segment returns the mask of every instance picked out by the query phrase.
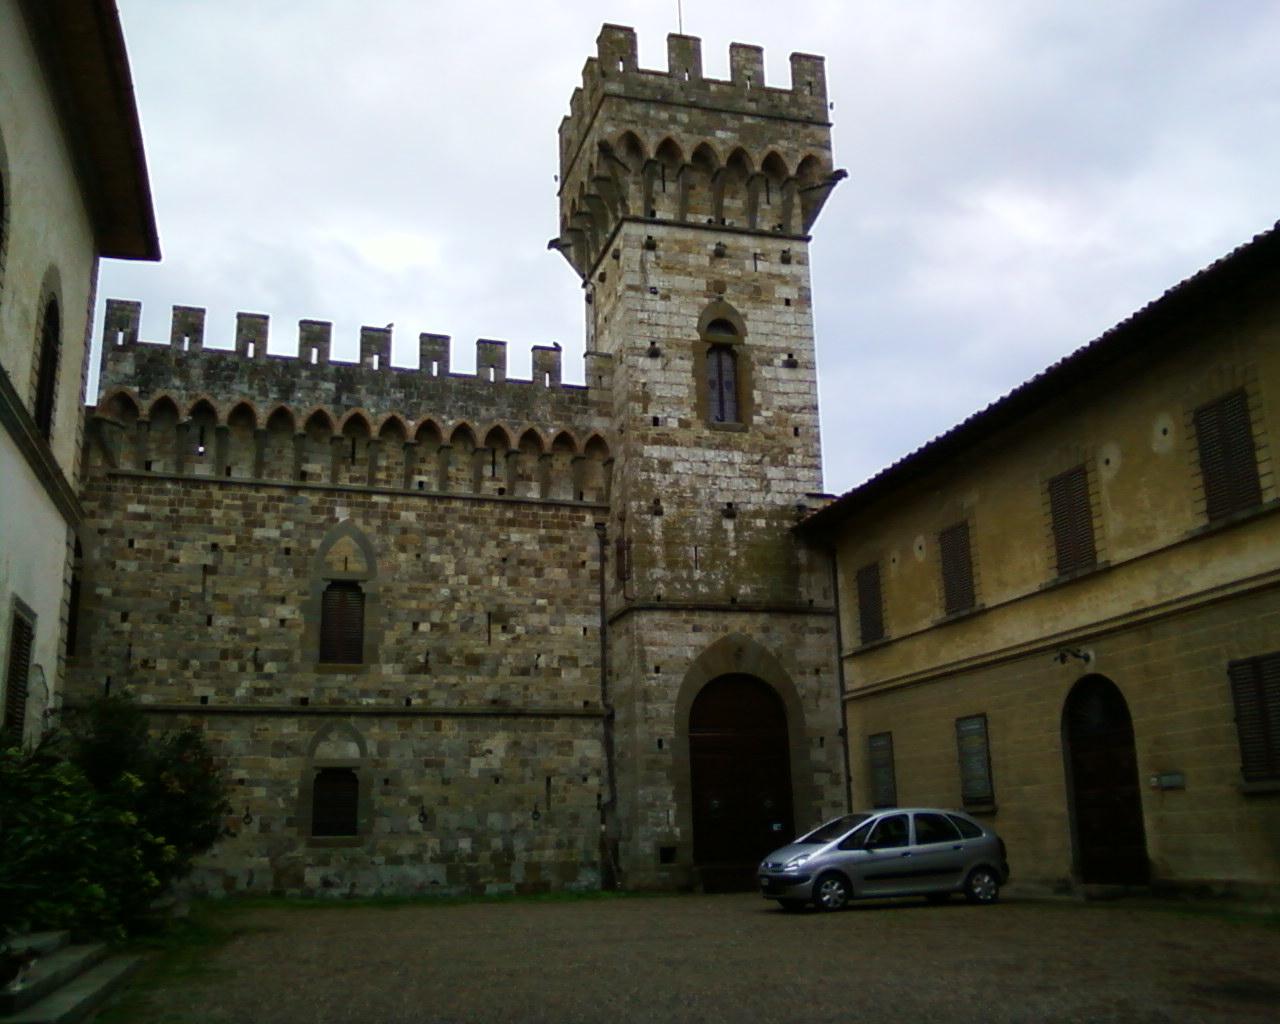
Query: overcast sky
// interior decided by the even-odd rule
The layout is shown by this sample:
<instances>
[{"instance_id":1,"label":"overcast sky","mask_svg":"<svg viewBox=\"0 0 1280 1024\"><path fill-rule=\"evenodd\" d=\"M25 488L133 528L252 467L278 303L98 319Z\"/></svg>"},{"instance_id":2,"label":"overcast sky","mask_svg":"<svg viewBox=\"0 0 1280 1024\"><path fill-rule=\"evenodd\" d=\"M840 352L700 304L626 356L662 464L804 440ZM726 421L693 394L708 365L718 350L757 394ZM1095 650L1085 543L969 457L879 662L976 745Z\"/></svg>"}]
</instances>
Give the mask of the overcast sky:
<instances>
[{"instance_id":1,"label":"overcast sky","mask_svg":"<svg viewBox=\"0 0 1280 1024\"><path fill-rule=\"evenodd\" d=\"M768 85L787 85L792 50L826 55L837 166L850 170L816 224L812 256L827 490L842 492L969 415L1280 217L1280 4L1263 0L1126 0L1122 3L942 0L684 0L684 30L703 39L704 74L727 79L730 41L764 45ZM441 3L430 0L118 0L129 49L164 257L160 264L103 263L95 349L105 297L142 299L144 340L167 340L170 305L207 306L206 344L230 347L237 310L270 314L274 352L294 352L299 318L333 320L335 357L355 359L359 326L395 323L393 361L412 365L421 330L452 335L454 369L472 369L476 337L507 339L512 376L528 376L530 346L559 341L566 351L566 379L582 381L582 299L577 277L545 241L557 233L556 129L603 21L636 27L642 67L666 68L666 33L676 30L676 0Z\"/></svg>"}]
</instances>

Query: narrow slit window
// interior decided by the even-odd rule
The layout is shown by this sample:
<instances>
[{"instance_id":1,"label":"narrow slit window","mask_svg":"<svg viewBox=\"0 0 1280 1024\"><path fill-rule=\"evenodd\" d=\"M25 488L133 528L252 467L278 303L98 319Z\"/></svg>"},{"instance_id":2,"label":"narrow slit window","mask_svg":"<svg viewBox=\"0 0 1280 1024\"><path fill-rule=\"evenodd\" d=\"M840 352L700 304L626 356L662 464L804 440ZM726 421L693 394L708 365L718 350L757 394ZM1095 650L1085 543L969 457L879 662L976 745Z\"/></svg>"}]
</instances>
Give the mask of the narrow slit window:
<instances>
[{"instance_id":1,"label":"narrow slit window","mask_svg":"<svg viewBox=\"0 0 1280 1024\"><path fill-rule=\"evenodd\" d=\"M57 378L61 333L59 308L56 299L50 298L47 302L42 320L35 399L33 411L33 417L40 433L48 440L51 436L57 393Z\"/></svg>"},{"instance_id":2,"label":"narrow slit window","mask_svg":"<svg viewBox=\"0 0 1280 1024\"><path fill-rule=\"evenodd\" d=\"M739 423L736 355L732 347L727 345L712 345L707 351L707 363L709 408L712 421L718 423Z\"/></svg>"},{"instance_id":3,"label":"narrow slit window","mask_svg":"<svg viewBox=\"0 0 1280 1024\"><path fill-rule=\"evenodd\" d=\"M962 802L966 808L987 807L994 803L994 791L991 768L987 720L985 713L956 719L955 726L961 785Z\"/></svg>"}]
</instances>

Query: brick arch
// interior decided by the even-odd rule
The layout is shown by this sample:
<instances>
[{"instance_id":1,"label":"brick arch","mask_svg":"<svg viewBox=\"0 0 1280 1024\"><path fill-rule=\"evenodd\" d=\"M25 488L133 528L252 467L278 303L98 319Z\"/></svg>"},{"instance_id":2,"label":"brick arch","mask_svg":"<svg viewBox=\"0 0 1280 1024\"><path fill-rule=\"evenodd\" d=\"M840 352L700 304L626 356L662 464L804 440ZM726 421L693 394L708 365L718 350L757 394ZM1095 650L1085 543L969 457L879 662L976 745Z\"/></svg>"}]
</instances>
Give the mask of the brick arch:
<instances>
[{"instance_id":1,"label":"brick arch","mask_svg":"<svg viewBox=\"0 0 1280 1024\"><path fill-rule=\"evenodd\" d=\"M98 415L113 419L115 418L109 411L113 404L122 399L130 403L133 407L135 420L142 417L142 404L135 390L127 387L116 387L102 395L96 408Z\"/></svg>"},{"instance_id":2,"label":"brick arch","mask_svg":"<svg viewBox=\"0 0 1280 1024\"><path fill-rule=\"evenodd\" d=\"M231 405L226 414L226 423L230 425L232 417L241 409L247 410L251 418L254 430L261 424L265 426L266 421L261 419L254 403L250 400L246 398L242 398Z\"/></svg>"},{"instance_id":3,"label":"brick arch","mask_svg":"<svg viewBox=\"0 0 1280 1024\"><path fill-rule=\"evenodd\" d=\"M694 700L709 682L724 675L739 674L752 676L768 684L781 700L786 713L792 780L792 802L797 821L817 820L821 815L819 796L814 783L803 703L793 680L777 656L760 641L741 633L729 633L707 646L688 666L676 697L671 734L673 738L674 783L677 823L681 836L690 837L681 849L681 864L692 865L693 824L688 723Z\"/></svg>"},{"instance_id":4,"label":"brick arch","mask_svg":"<svg viewBox=\"0 0 1280 1024\"><path fill-rule=\"evenodd\" d=\"M514 447L520 451L525 451L525 445L526 439L531 439L537 447L536 451L540 454L549 450L550 447L545 438L539 430L530 426L519 433L518 438Z\"/></svg>"},{"instance_id":5,"label":"brick arch","mask_svg":"<svg viewBox=\"0 0 1280 1024\"><path fill-rule=\"evenodd\" d=\"M364 408L354 408L344 414L338 424L337 433L345 434L348 426L357 419L363 422L368 436L374 436L373 429L373 418Z\"/></svg>"},{"instance_id":6,"label":"brick arch","mask_svg":"<svg viewBox=\"0 0 1280 1024\"><path fill-rule=\"evenodd\" d=\"M482 444L486 447L494 447L489 442L495 435L499 435L504 442L503 446L506 450L510 450L514 447L510 430L500 423L494 423L484 432Z\"/></svg>"},{"instance_id":7,"label":"brick arch","mask_svg":"<svg viewBox=\"0 0 1280 1024\"><path fill-rule=\"evenodd\" d=\"M592 434L583 446L583 453L589 457L593 457L597 454L601 455L603 459L608 459L611 454L609 446L603 437L598 432Z\"/></svg>"},{"instance_id":8,"label":"brick arch","mask_svg":"<svg viewBox=\"0 0 1280 1024\"><path fill-rule=\"evenodd\" d=\"M306 427L317 414L323 417L331 434L337 434L336 422L333 415L326 406L316 405L309 409L306 413L295 420L296 424L300 425L300 429L305 430Z\"/></svg>"},{"instance_id":9,"label":"brick arch","mask_svg":"<svg viewBox=\"0 0 1280 1024\"><path fill-rule=\"evenodd\" d=\"M457 423L448 433L448 443L455 444L458 439L470 441L473 448L479 445L479 435L475 427L469 422L464 420Z\"/></svg>"},{"instance_id":10,"label":"brick arch","mask_svg":"<svg viewBox=\"0 0 1280 1024\"><path fill-rule=\"evenodd\" d=\"M418 422L411 436L417 441L421 442L426 437L430 437L432 431L438 443L445 443L446 434L440 425L432 417L427 417Z\"/></svg>"},{"instance_id":11,"label":"brick arch","mask_svg":"<svg viewBox=\"0 0 1280 1024\"><path fill-rule=\"evenodd\" d=\"M182 420L182 405L172 391L165 389L153 395L146 409L145 419L149 421L152 417L157 407L166 402L173 408L176 420Z\"/></svg>"},{"instance_id":12,"label":"brick arch","mask_svg":"<svg viewBox=\"0 0 1280 1024\"><path fill-rule=\"evenodd\" d=\"M723 299L716 299L705 307L699 317L697 330L700 336L706 336L710 325L717 320L724 320L731 324L735 330L739 339L744 339L747 335L747 328L745 319L735 307Z\"/></svg>"},{"instance_id":13,"label":"brick arch","mask_svg":"<svg viewBox=\"0 0 1280 1024\"><path fill-rule=\"evenodd\" d=\"M292 431L296 432L299 428L299 421L291 406L284 403L276 403L262 420L263 427L267 427L279 412L284 412L289 419Z\"/></svg>"},{"instance_id":14,"label":"brick arch","mask_svg":"<svg viewBox=\"0 0 1280 1024\"><path fill-rule=\"evenodd\" d=\"M413 436L406 421L399 413L393 412L385 414L377 423L376 428L371 435L375 437L381 437L385 429L392 424L398 424L403 438L406 440Z\"/></svg>"},{"instance_id":15,"label":"brick arch","mask_svg":"<svg viewBox=\"0 0 1280 1024\"><path fill-rule=\"evenodd\" d=\"M553 438L548 450L555 452L562 452L577 455L579 452L579 447L573 434L567 429L560 429Z\"/></svg>"},{"instance_id":16,"label":"brick arch","mask_svg":"<svg viewBox=\"0 0 1280 1024\"><path fill-rule=\"evenodd\" d=\"M198 407L202 405L207 406L212 413L215 425L224 425L226 421L225 416L219 404L206 392L201 392L187 404L185 415L185 419L190 420L194 415Z\"/></svg>"}]
</instances>

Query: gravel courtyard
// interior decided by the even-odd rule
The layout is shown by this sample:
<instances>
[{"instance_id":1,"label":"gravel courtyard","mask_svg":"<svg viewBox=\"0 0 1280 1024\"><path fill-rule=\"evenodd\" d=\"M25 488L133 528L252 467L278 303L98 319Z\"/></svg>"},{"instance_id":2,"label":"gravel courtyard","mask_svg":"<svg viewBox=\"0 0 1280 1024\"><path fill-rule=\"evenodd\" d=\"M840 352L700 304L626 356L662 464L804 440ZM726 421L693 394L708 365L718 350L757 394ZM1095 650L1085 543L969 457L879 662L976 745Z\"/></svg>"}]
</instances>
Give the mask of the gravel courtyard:
<instances>
[{"instance_id":1,"label":"gravel courtyard","mask_svg":"<svg viewBox=\"0 0 1280 1024\"><path fill-rule=\"evenodd\" d=\"M785 914L754 895L688 896L426 906L242 909L221 916L242 933L211 955L210 970L150 991L146 1020L236 1024L308 1024L428 1022L761 1022L1096 1021L1280 1021L1280 928L1266 922L1120 905L1006 902L991 907L929 906L922 902L867 904L833 915Z\"/></svg>"}]
</instances>

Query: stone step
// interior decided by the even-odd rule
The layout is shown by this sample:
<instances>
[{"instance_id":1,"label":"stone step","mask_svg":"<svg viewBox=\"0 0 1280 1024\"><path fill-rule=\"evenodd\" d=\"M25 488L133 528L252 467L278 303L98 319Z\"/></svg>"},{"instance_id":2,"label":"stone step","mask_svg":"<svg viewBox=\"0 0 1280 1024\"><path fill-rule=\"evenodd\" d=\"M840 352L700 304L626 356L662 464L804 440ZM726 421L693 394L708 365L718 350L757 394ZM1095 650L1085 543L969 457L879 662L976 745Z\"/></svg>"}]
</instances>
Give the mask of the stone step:
<instances>
[{"instance_id":1,"label":"stone step","mask_svg":"<svg viewBox=\"0 0 1280 1024\"><path fill-rule=\"evenodd\" d=\"M35 1003L72 979L90 969L105 957L108 949L103 943L65 946L45 955L40 955L23 976L21 984L6 986L0 990L0 1014L11 1014Z\"/></svg>"},{"instance_id":2,"label":"stone step","mask_svg":"<svg viewBox=\"0 0 1280 1024\"><path fill-rule=\"evenodd\" d=\"M32 1005L9 1015L0 1016L0 1024L74 1024L85 1019L95 1010L140 967L144 959L141 955L120 955L105 960Z\"/></svg>"},{"instance_id":3,"label":"stone step","mask_svg":"<svg viewBox=\"0 0 1280 1024\"><path fill-rule=\"evenodd\" d=\"M9 948L20 954L29 953L39 956L48 955L66 946L70 940L70 932L65 930L34 932L12 938L8 941Z\"/></svg>"}]
</instances>

